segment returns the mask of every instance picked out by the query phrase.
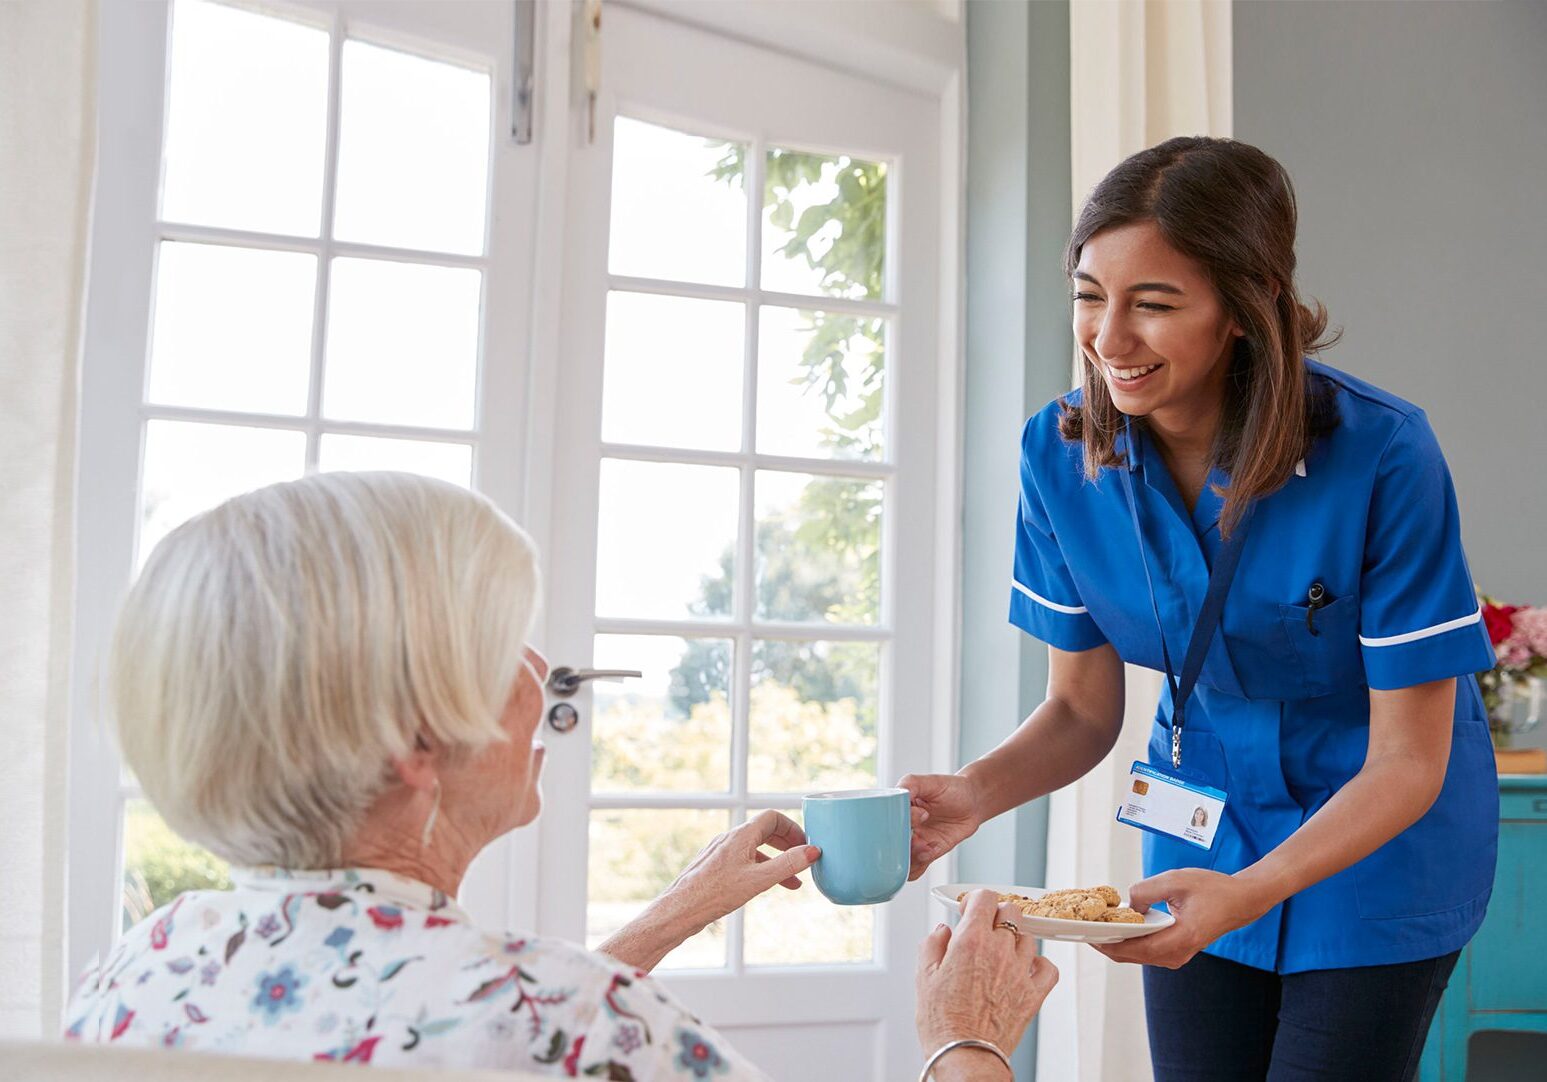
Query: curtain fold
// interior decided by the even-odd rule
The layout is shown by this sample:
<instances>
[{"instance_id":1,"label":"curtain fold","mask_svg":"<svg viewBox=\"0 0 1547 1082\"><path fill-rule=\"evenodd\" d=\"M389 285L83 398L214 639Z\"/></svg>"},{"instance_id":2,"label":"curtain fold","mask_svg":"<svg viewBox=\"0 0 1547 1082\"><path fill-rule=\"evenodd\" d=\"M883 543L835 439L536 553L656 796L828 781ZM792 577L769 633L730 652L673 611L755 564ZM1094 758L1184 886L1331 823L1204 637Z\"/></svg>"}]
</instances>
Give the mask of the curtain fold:
<instances>
[{"instance_id":1,"label":"curtain fold","mask_svg":"<svg viewBox=\"0 0 1547 1082\"><path fill-rule=\"evenodd\" d=\"M1130 154L1176 135L1230 136L1232 123L1231 0L1070 0L1071 160L1074 214L1104 174ZM1063 980L1040 1014L1037 1078L1060 1082L1147 1082L1151 1077L1140 968L1112 963L1089 948L1050 942L1045 952L1060 968ZM1051 797L1046 881L1050 884L1086 886L1110 883L1124 893L1142 877L1140 832L1114 822L1129 764L1144 757L1163 677L1150 670L1127 666L1124 729L1113 752L1085 778Z\"/></svg>"},{"instance_id":2,"label":"curtain fold","mask_svg":"<svg viewBox=\"0 0 1547 1082\"><path fill-rule=\"evenodd\" d=\"M74 564L74 477L79 356L94 153L96 10L95 0L17 0L0 4L0 729L4 750L0 757L0 970L0 1038L56 1034L68 987L64 972L69 658Z\"/></svg>"}]
</instances>

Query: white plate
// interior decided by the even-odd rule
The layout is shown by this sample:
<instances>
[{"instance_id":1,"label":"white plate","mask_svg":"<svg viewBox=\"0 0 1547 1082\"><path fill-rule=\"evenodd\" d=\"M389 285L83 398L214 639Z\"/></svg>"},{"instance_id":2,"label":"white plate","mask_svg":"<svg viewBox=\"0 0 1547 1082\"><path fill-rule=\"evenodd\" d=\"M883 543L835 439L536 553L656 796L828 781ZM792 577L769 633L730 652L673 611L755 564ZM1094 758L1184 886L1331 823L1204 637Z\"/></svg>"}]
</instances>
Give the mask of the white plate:
<instances>
[{"instance_id":1,"label":"white plate","mask_svg":"<svg viewBox=\"0 0 1547 1082\"><path fill-rule=\"evenodd\" d=\"M1174 916L1154 908L1145 914L1145 923L1112 923L1027 916L1012 902L1003 902L999 908L1000 919L1013 923L1022 931L1039 939L1079 943L1106 944L1149 935L1175 924ZM931 891L932 896L953 912L959 909L957 898L961 893L986 888L998 894L1014 894L1034 899L1050 892L1050 888L969 883L939 885Z\"/></svg>"}]
</instances>

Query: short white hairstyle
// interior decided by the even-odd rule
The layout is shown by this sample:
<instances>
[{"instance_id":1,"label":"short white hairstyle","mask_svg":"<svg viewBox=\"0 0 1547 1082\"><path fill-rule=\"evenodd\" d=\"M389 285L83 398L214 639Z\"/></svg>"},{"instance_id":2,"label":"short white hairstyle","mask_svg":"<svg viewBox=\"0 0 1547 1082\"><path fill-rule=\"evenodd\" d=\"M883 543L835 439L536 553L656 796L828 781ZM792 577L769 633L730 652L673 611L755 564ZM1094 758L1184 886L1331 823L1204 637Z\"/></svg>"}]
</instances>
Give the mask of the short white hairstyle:
<instances>
[{"instance_id":1,"label":"short white hairstyle","mask_svg":"<svg viewBox=\"0 0 1547 1082\"><path fill-rule=\"evenodd\" d=\"M391 760L411 753L422 733L455 755L471 754L506 735L498 722L519 673L540 590L535 550L528 536L486 498L445 482L405 473L324 473L240 495L178 527L157 546L122 606L112 648L109 676L119 747L150 801L173 829L230 862L306 868L332 867L367 809L392 781Z\"/></svg>"}]
</instances>

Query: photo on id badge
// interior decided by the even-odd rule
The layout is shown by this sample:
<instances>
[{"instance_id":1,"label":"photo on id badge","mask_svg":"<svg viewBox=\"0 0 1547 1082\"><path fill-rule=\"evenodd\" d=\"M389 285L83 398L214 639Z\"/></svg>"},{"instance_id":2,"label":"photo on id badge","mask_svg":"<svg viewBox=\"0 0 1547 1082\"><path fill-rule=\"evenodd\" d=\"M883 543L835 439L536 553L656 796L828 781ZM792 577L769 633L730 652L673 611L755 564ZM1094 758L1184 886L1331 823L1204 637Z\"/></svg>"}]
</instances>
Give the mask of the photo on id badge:
<instances>
[{"instance_id":1,"label":"photo on id badge","mask_svg":"<svg viewBox=\"0 0 1547 1082\"><path fill-rule=\"evenodd\" d=\"M1227 799L1225 792L1202 783L1169 773L1141 761L1135 761L1131 769L1128 790L1116 817L1118 821L1159 834L1175 838L1205 850L1211 849L1220 818Z\"/></svg>"}]
</instances>

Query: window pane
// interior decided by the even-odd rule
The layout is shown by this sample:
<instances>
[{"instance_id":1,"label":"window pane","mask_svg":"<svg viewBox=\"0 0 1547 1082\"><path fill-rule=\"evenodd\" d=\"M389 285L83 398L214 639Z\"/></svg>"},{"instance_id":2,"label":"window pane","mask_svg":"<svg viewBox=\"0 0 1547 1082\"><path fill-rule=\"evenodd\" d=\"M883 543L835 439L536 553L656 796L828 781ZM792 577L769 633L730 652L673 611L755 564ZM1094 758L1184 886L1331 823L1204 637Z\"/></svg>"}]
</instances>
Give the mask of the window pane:
<instances>
[{"instance_id":1,"label":"window pane","mask_svg":"<svg viewBox=\"0 0 1547 1082\"><path fill-rule=\"evenodd\" d=\"M316 236L319 228L325 143L329 38L325 31L219 4L177 0L173 20L161 217L166 220L289 235Z\"/></svg>"},{"instance_id":2,"label":"window pane","mask_svg":"<svg viewBox=\"0 0 1547 1082\"><path fill-rule=\"evenodd\" d=\"M477 255L484 251L490 136L490 79L487 73L350 40L343 44L339 156L334 235L341 240L412 249Z\"/></svg>"},{"instance_id":3,"label":"window pane","mask_svg":"<svg viewBox=\"0 0 1547 1082\"><path fill-rule=\"evenodd\" d=\"M299 431L151 419L146 427L138 552L141 565L164 536L187 519L231 497L276 482L299 478L305 470L305 434Z\"/></svg>"},{"instance_id":4,"label":"window pane","mask_svg":"<svg viewBox=\"0 0 1547 1082\"><path fill-rule=\"evenodd\" d=\"M733 451L741 447L742 389L744 365L745 305L737 303L612 291L607 307L602 433L605 442Z\"/></svg>"},{"instance_id":5,"label":"window pane","mask_svg":"<svg viewBox=\"0 0 1547 1082\"><path fill-rule=\"evenodd\" d=\"M884 321L828 312L763 306L759 320L757 442L760 453L805 457L880 460L884 425Z\"/></svg>"},{"instance_id":6,"label":"window pane","mask_svg":"<svg viewBox=\"0 0 1547 1082\"><path fill-rule=\"evenodd\" d=\"M665 619L728 617L732 610L739 495L739 471L733 468L604 459L600 469L596 614L606 616Z\"/></svg>"},{"instance_id":7,"label":"window pane","mask_svg":"<svg viewBox=\"0 0 1547 1082\"><path fill-rule=\"evenodd\" d=\"M166 241L159 245L149 384L149 400L164 404L250 412L301 415L307 407L317 257L309 254Z\"/></svg>"},{"instance_id":8,"label":"window pane","mask_svg":"<svg viewBox=\"0 0 1547 1082\"><path fill-rule=\"evenodd\" d=\"M875 786L880 647L877 643L765 640L754 643L749 721L748 787L751 792L807 792Z\"/></svg>"},{"instance_id":9,"label":"window pane","mask_svg":"<svg viewBox=\"0 0 1547 1082\"><path fill-rule=\"evenodd\" d=\"M799 876L802 886L794 892L778 886L753 899L744 909L744 957L748 966L778 966L859 963L872 961L875 906L840 906L832 904L819 893L808 870ZM804 825L800 809L785 809L784 813Z\"/></svg>"},{"instance_id":10,"label":"window pane","mask_svg":"<svg viewBox=\"0 0 1547 1082\"><path fill-rule=\"evenodd\" d=\"M881 515L884 487L881 482L761 470L756 475L757 616L762 619L874 625L879 620Z\"/></svg>"},{"instance_id":11,"label":"window pane","mask_svg":"<svg viewBox=\"0 0 1547 1082\"><path fill-rule=\"evenodd\" d=\"M149 802L141 798L126 801L124 825L124 860L122 894L122 927L126 930L185 891L205 889L230 889L228 865L205 850L182 839L165 824Z\"/></svg>"},{"instance_id":12,"label":"window pane","mask_svg":"<svg viewBox=\"0 0 1547 1082\"><path fill-rule=\"evenodd\" d=\"M481 273L470 269L340 257L333 262L324 383L324 415L334 419L468 430L473 426L478 353Z\"/></svg>"},{"instance_id":13,"label":"window pane","mask_svg":"<svg viewBox=\"0 0 1547 1082\"><path fill-rule=\"evenodd\" d=\"M886 163L869 162L843 155L827 156L775 149L767 152L763 212L762 288L774 291L880 300L883 296L887 224Z\"/></svg>"},{"instance_id":14,"label":"window pane","mask_svg":"<svg viewBox=\"0 0 1547 1082\"><path fill-rule=\"evenodd\" d=\"M586 946L593 950L641 912L649 902L661 893L713 837L729 828L728 812L715 810L592 810L589 828L588 891ZM716 921L668 954L656 969L720 968L726 965L726 933L724 921Z\"/></svg>"},{"instance_id":15,"label":"window pane","mask_svg":"<svg viewBox=\"0 0 1547 1082\"><path fill-rule=\"evenodd\" d=\"M615 122L609 268L612 274L724 285L744 286L747 221L743 171L747 146L709 140L619 116Z\"/></svg>"},{"instance_id":16,"label":"window pane","mask_svg":"<svg viewBox=\"0 0 1547 1082\"><path fill-rule=\"evenodd\" d=\"M471 487L472 449L469 445L340 434L323 434L319 449L319 471L361 471L390 470L414 473L442 479L466 488Z\"/></svg>"},{"instance_id":17,"label":"window pane","mask_svg":"<svg viewBox=\"0 0 1547 1082\"><path fill-rule=\"evenodd\" d=\"M732 645L729 641L658 636L598 635L595 640L595 667L603 669L638 669L643 678L594 684L592 777L594 791L727 791L730 783L731 710L729 705Z\"/></svg>"}]
</instances>

